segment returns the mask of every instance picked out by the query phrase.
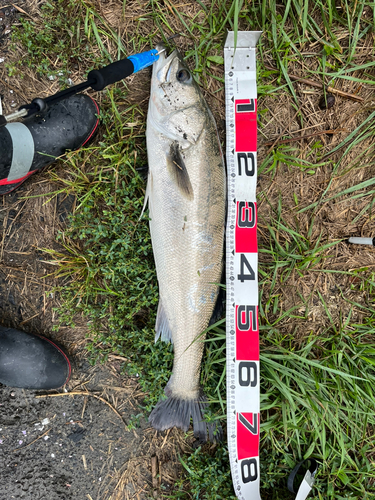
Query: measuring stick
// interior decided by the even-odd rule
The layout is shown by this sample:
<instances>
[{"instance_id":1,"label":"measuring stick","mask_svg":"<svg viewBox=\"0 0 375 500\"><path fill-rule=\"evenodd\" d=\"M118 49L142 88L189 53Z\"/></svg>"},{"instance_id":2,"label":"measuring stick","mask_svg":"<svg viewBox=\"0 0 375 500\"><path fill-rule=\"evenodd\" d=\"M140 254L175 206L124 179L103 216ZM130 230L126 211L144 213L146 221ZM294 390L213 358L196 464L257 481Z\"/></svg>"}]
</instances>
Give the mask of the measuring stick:
<instances>
[{"instance_id":1,"label":"measuring stick","mask_svg":"<svg viewBox=\"0 0 375 500\"><path fill-rule=\"evenodd\" d=\"M262 32L238 32L235 44L234 32L229 32L224 49L225 72L226 127L227 139L226 150L228 185L228 212L226 232L227 332L227 423L228 447L233 484L236 495L241 500L260 500L259 432L260 428L260 389L258 302L257 205L256 200L257 166L257 106L256 61L255 48ZM299 486L295 500L305 500L312 488L318 466L314 459L308 459L296 465L288 479L288 489L295 494L294 481L301 466L309 465L305 475Z\"/></svg>"},{"instance_id":2,"label":"measuring stick","mask_svg":"<svg viewBox=\"0 0 375 500\"><path fill-rule=\"evenodd\" d=\"M260 416L258 300L257 212L256 199L257 167L257 100L255 47L262 32L238 32L235 48L234 32L229 32L224 49L225 72L226 120L227 143L226 148L228 187L228 214L226 232L227 315L227 423L228 445L232 477L235 493L240 500L260 500L259 438Z\"/></svg>"}]
</instances>

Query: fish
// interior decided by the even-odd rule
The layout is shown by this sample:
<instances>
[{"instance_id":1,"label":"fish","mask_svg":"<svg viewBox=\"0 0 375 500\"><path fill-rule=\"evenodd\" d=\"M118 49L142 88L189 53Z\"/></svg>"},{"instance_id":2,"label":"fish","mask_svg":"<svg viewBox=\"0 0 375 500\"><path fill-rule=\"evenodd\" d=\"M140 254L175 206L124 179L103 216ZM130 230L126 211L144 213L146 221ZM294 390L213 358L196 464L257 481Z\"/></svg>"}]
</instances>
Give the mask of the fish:
<instances>
[{"instance_id":1,"label":"fish","mask_svg":"<svg viewBox=\"0 0 375 500\"><path fill-rule=\"evenodd\" d=\"M174 357L172 374L164 390L166 398L161 399L150 414L149 421L154 428L161 431L174 427L187 431L192 418L195 437L205 443L208 434L211 441L220 439L221 426L204 422L204 414L208 403L200 384L200 374L206 329L220 313L220 284L222 280L224 251L224 234L226 211L226 171L215 120L190 70L177 50L167 55L164 44L158 44L159 59L153 64L150 97L147 118L146 137L148 161L148 174L145 201L149 209L149 226L159 289L159 300L155 328L156 332L155 339L173 343Z\"/></svg>"}]
</instances>

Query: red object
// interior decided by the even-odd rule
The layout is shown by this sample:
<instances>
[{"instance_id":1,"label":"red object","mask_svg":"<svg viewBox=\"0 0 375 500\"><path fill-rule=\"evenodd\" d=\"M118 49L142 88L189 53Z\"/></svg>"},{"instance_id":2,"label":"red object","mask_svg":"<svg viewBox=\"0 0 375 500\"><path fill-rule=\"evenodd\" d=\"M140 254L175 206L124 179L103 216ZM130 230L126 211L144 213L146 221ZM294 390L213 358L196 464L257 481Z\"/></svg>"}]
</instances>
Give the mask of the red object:
<instances>
[{"instance_id":1,"label":"red object","mask_svg":"<svg viewBox=\"0 0 375 500\"><path fill-rule=\"evenodd\" d=\"M19 183L21 183L27 179L30 175L34 173L34 171L31 171L24 176L18 179L12 180L13 181L8 181L7 178L1 179L0 180L0 185L9 185ZM8 193L10 192L12 191L8 191Z\"/></svg>"},{"instance_id":2,"label":"red object","mask_svg":"<svg viewBox=\"0 0 375 500\"><path fill-rule=\"evenodd\" d=\"M259 338L258 315L258 306L240 306L236 305L236 359L238 360L259 361Z\"/></svg>"},{"instance_id":3,"label":"red object","mask_svg":"<svg viewBox=\"0 0 375 500\"><path fill-rule=\"evenodd\" d=\"M256 253L258 249L257 246L257 204L252 202L241 202L237 201L235 236L235 249L236 253Z\"/></svg>"},{"instance_id":4,"label":"red object","mask_svg":"<svg viewBox=\"0 0 375 500\"><path fill-rule=\"evenodd\" d=\"M256 414L252 413L237 413L237 452L238 460L259 456L259 435L260 417L259 413Z\"/></svg>"},{"instance_id":5,"label":"red object","mask_svg":"<svg viewBox=\"0 0 375 500\"><path fill-rule=\"evenodd\" d=\"M235 116L236 152L255 152L257 149L257 99L241 99L235 101Z\"/></svg>"}]
</instances>

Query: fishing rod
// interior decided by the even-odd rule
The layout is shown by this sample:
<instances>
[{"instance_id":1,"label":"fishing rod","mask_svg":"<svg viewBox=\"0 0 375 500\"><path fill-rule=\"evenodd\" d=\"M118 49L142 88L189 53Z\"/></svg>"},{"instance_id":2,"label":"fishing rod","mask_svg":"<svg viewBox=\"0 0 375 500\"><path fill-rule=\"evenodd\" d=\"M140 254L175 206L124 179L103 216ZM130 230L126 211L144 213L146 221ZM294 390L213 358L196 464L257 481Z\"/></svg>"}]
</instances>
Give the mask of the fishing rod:
<instances>
[{"instance_id":1,"label":"fishing rod","mask_svg":"<svg viewBox=\"0 0 375 500\"><path fill-rule=\"evenodd\" d=\"M18 119L32 116L47 109L49 105L67 97L74 95L90 87L96 91L100 91L109 85L119 81L151 65L158 60L159 56L165 49L158 52L155 48L152 50L136 54L112 63L102 68L90 71L86 81L65 89L45 98L35 98L28 104L22 105L16 112L6 115L0 114L0 127L5 125L10 122Z\"/></svg>"}]
</instances>

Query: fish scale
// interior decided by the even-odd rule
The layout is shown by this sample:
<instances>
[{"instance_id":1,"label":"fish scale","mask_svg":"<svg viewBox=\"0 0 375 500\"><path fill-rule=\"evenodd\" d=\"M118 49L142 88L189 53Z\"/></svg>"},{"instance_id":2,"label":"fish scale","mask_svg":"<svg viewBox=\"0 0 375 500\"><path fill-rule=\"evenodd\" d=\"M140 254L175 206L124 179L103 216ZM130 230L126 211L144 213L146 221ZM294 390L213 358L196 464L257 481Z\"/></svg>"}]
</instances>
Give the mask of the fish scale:
<instances>
[{"instance_id":1,"label":"fish scale","mask_svg":"<svg viewBox=\"0 0 375 500\"><path fill-rule=\"evenodd\" d=\"M150 422L156 429L163 430L175 426L187 430L193 417L194 434L204 441L207 431L202 412L206 403L199 382L205 335L201 335L208 326L216 305L223 266L223 256L226 188L224 164L214 119L181 56L176 51L167 57L162 55L154 65L146 133L149 164L149 174L146 195L149 204L150 230L159 287L159 305L156 331L163 340L172 340L174 349L174 363L171 377L165 390L168 399L160 401L150 416ZM188 79L184 81L177 80L180 74ZM213 428L208 428L212 438Z\"/></svg>"}]
</instances>

